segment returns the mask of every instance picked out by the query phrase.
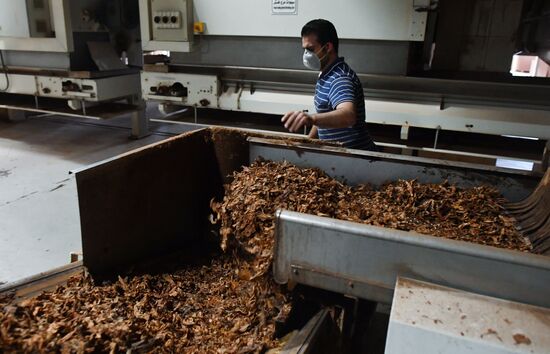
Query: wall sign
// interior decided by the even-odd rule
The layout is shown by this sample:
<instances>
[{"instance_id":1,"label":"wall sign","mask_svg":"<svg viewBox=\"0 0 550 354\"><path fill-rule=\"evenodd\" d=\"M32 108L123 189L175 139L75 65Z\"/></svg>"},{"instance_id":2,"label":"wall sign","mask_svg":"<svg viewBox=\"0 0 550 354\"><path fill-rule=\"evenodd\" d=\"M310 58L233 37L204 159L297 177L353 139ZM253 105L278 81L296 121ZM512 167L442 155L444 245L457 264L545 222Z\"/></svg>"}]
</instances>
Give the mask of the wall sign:
<instances>
[{"instance_id":1,"label":"wall sign","mask_svg":"<svg viewBox=\"0 0 550 354\"><path fill-rule=\"evenodd\" d=\"M297 14L297 0L272 0L272 14L289 15L293 15Z\"/></svg>"}]
</instances>

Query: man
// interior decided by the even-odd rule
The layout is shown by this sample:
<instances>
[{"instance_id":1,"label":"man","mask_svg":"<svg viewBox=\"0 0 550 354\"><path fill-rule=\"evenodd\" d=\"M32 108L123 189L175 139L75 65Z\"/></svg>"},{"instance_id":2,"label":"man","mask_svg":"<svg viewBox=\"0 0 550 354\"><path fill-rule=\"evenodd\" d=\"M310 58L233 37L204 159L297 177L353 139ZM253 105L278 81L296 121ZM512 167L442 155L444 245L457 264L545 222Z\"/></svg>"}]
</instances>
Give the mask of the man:
<instances>
[{"instance_id":1,"label":"man","mask_svg":"<svg viewBox=\"0 0 550 354\"><path fill-rule=\"evenodd\" d=\"M309 137L324 140L335 140L341 142L345 147L350 148L376 151L376 147L368 132L365 120L365 105L362 84L354 71L344 62L344 58L338 56L339 39L334 25L327 20L317 19L309 22L303 27L301 33L302 45L305 50L303 57L304 64L307 68L321 71L317 82L314 102L317 113L311 114L301 111L289 112L283 116L282 121L285 127L291 132L298 132L305 126L312 126Z\"/></svg>"}]
</instances>

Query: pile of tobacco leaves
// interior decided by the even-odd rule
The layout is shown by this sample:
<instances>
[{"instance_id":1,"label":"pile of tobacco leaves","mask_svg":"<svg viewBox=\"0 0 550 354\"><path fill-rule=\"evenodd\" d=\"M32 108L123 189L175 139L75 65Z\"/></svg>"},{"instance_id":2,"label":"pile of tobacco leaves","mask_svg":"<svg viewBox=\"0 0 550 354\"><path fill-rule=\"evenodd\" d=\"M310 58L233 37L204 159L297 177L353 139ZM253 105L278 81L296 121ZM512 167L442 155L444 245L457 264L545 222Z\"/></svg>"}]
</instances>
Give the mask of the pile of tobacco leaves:
<instances>
[{"instance_id":1,"label":"pile of tobacco leaves","mask_svg":"<svg viewBox=\"0 0 550 354\"><path fill-rule=\"evenodd\" d=\"M384 185L377 191L367 185L352 187L346 186L317 169L302 169L287 163L258 161L234 174L232 183L227 185L223 202L212 201L212 222L220 224L221 247L226 252L212 258L207 264L190 264L179 270L168 274L128 276L109 283L96 284L86 275L71 278L67 284L37 297L19 302L7 297L0 298L0 352L59 352L74 353L99 352L259 353L280 345L274 337L276 320L285 318L291 309L288 292L273 282L270 272L273 245L274 213L278 208L388 227L522 251L530 251L530 245L515 231L514 220L502 214L503 201L495 190L485 187L462 190L448 184L420 184L415 181L400 181Z\"/></svg>"},{"instance_id":2,"label":"pile of tobacco leaves","mask_svg":"<svg viewBox=\"0 0 550 354\"><path fill-rule=\"evenodd\" d=\"M274 337L276 316L287 316L290 309L289 300L284 291L266 276L250 281L239 276L237 265L229 255L221 255L205 265L193 265L170 274L144 275L122 278L109 284L95 285L90 276L79 276L71 278L66 285L16 304L9 298L0 299L0 353L36 352L84 353L88 352L177 353L260 353L279 345Z\"/></svg>"},{"instance_id":3,"label":"pile of tobacco leaves","mask_svg":"<svg viewBox=\"0 0 550 354\"><path fill-rule=\"evenodd\" d=\"M211 205L221 223L222 248L243 249L255 256L251 270L253 277L266 273L270 268L273 246L274 214L277 208L409 231L521 251L529 251L531 246L527 239L517 232L515 219L504 215L502 206L505 201L495 189L483 186L463 190L447 183L439 184L421 184L414 180L401 180L383 185L376 191L370 185L348 186L328 176L319 169L300 168L286 162L257 161L235 173L233 183L227 185L223 202Z\"/></svg>"}]
</instances>

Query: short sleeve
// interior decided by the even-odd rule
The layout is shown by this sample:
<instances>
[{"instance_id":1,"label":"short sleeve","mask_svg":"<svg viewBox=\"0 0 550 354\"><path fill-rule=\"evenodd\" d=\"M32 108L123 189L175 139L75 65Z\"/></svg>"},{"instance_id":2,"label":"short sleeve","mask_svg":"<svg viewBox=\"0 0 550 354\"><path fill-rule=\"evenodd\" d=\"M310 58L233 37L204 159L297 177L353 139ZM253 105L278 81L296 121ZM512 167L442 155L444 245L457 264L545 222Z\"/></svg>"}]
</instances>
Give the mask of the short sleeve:
<instances>
[{"instance_id":1,"label":"short sleeve","mask_svg":"<svg viewBox=\"0 0 550 354\"><path fill-rule=\"evenodd\" d=\"M351 78L347 76L343 76L336 79L332 82L331 87L329 93L329 101L332 107L335 108L340 104L344 102L355 102L355 86Z\"/></svg>"}]
</instances>

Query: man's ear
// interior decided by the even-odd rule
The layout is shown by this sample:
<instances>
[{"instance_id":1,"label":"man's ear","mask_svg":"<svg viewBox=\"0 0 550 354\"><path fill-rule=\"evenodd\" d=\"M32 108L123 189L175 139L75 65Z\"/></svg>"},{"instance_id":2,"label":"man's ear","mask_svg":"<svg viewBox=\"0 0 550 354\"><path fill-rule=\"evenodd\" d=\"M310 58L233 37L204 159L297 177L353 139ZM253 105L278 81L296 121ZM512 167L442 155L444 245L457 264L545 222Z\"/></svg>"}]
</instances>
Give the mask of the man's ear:
<instances>
[{"instance_id":1,"label":"man's ear","mask_svg":"<svg viewBox=\"0 0 550 354\"><path fill-rule=\"evenodd\" d=\"M334 44L331 42L327 42L327 52L333 52L334 50Z\"/></svg>"}]
</instances>

